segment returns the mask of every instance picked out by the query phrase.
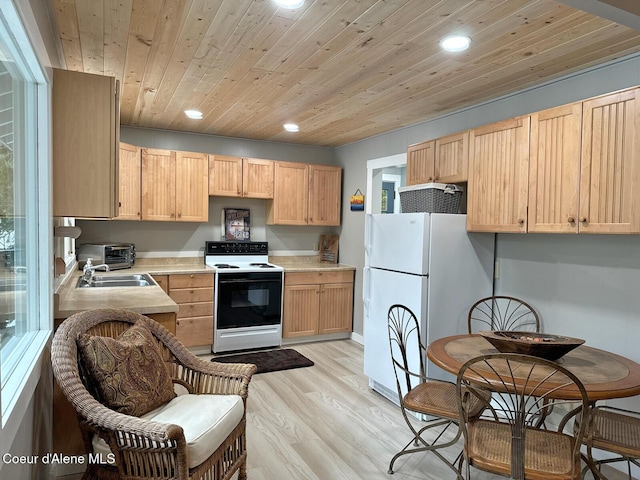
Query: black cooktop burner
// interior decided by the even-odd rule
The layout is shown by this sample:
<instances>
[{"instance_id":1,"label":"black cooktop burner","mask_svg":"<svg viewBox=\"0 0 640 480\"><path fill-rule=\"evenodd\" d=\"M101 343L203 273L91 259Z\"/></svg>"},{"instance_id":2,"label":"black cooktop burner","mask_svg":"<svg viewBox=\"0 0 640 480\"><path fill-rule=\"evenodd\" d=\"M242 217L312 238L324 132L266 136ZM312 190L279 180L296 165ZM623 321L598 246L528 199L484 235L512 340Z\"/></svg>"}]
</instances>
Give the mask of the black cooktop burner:
<instances>
[{"instance_id":1,"label":"black cooktop burner","mask_svg":"<svg viewBox=\"0 0 640 480\"><path fill-rule=\"evenodd\" d=\"M236 268L240 268L236 265L227 264L223 263L219 263L221 264L216 264L213 266L220 268L232 268L230 269Z\"/></svg>"},{"instance_id":2,"label":"black cooktop burner","mask_svg":"<svg viewBox=\"0 0 640 480\"><path fill-rule=\"evenodd\" d=\"M274 268L274 266L266 263L251 263L248 265L253 266L255 266L261 268Z\"/></svg>"}]
</instances>

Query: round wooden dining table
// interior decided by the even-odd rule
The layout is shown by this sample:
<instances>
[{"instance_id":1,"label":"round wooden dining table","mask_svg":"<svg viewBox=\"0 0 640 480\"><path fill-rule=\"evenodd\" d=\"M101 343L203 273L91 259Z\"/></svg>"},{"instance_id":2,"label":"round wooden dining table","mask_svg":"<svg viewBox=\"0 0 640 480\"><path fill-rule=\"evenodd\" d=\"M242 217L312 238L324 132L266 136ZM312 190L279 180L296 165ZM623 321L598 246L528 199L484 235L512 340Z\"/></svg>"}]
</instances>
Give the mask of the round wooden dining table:
<instances>
[{"instance_id":1,"label":"round wooden dining table","mask_svg":"<svg viewBox=\"0 0 640 480\"><path fill-rule=\"evenodd\" d=\"M640 364L629 359L611 352L587 346L582 345L559 358L556 362L566 368L578 377L584 385L588 397L591 402L601 400L634 396L640 394ZM450 373L456 375L465 362L475 357L498 352L485 338L476 334L465 334L440 338L430 343L427 349L427 356L437 366ZM563 390L565 398L570 399L574 398L573 393ZM580 393L576 388L575 393L575 400L580 399Z\"/></svg>"}]
</instances>

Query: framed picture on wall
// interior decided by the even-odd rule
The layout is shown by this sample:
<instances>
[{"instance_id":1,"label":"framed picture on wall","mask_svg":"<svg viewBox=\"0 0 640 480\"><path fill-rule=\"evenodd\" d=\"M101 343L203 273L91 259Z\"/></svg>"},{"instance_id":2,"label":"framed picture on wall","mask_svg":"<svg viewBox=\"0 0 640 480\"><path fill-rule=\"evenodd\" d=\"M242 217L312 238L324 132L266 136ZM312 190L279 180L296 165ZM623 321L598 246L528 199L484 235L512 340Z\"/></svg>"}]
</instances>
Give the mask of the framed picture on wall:
<instances>
[{"instance_id":1,"label":"framed picture on wall","mask_svg":"<svg viewBox=\"0 0 640 480\"><path fill-rule=\"evenodd\" d=\"M224 240L243 240L250 241L250 209L226 208L222 211L223 221Z\"/></svg>"}]
</instances>

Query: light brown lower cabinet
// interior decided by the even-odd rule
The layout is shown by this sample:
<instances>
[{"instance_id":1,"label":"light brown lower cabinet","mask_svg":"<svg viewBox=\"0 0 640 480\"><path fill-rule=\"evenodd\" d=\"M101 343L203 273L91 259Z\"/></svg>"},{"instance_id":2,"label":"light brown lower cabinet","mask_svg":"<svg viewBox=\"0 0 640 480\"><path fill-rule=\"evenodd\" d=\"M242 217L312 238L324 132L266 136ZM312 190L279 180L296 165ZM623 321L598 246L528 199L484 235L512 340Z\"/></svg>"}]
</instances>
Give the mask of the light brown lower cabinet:
<instances>
[{"instance_id":1,"label":"light brown lower cabinet","mask_svg":"<svg viewBox=\"0 0 640 480\"><path fill-rule=\"evenodd\" d=\"M213 307L214 278L213 274L173 274L168 276L168 294L179 306L176 322L176 337L187 347L205 346L213 344Z\"/></svg>"},{"instance_id":2,"label":"light brown lower cabinet","mask_svg":"<svg viewBox=\"0 0 640 480\"><path fill-rule=\"evenodd\" d=\"M169 293L168 289L169 275L152 275L152 277L157 284L161 287L164 292L168 294Z\"/></svg>"},{"instance_id":3,"label":"light brown lower cabinet","mask_svg":"<svg viewBox=\"0 0 640 480\"><path fill-rule=\"evenodd\" d=\"M285 273L284 288L283 327L283 338L290 338L335 333L352 332L353 308L353 293L354 271L349 270L344 271L316 272L297 272Z\"/></svg>"}]
</instances>

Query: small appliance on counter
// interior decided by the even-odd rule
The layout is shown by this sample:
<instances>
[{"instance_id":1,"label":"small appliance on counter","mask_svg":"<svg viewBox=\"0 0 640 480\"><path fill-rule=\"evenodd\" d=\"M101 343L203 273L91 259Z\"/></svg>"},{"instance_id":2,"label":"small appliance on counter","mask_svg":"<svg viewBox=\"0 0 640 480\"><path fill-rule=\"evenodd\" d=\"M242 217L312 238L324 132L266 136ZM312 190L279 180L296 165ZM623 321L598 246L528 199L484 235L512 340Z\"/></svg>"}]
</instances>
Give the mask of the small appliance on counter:
<instances>
[{"instance_id":1,"label":"small appliance on counter","mask_svg":"<svg viewBox=\"0 0 640 480\"><path fill-rule=\"evenodd\" d=\"M99 244L81 244L76 249L78 268L82 269L86 263L87 259L91 258L94 265L104 264L108 265L110 270L131 268L135 262L135 244L129 243L111 243Z\"/></svg>"}]
</instances>

